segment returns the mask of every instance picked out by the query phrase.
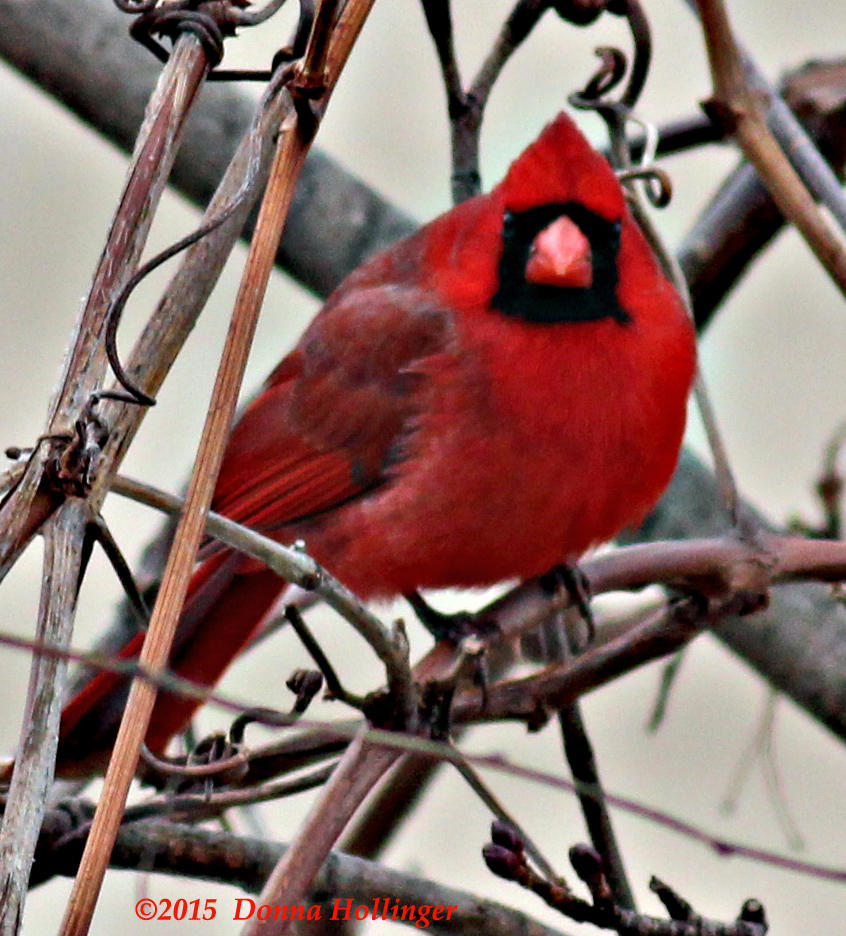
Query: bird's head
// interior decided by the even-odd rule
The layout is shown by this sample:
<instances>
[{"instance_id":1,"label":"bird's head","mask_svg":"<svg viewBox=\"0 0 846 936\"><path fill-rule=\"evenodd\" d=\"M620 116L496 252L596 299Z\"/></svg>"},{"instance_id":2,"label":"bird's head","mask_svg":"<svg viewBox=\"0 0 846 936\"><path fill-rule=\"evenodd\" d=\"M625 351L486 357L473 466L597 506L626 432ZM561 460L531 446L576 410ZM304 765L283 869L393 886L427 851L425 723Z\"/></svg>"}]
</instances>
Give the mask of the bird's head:
<instances>
[{"instance_id":1,"label":"bird's head","mask_svg":"<svg viewBox=\"0 0 846 936\"><path fill-rule=\"evenodd\" d=\"M569 117L562 113L544 129L539 138L514 161L504 179L492 194L502 207L502 251L498 272L498 288L491 304L500 312L534 322L589 321L610 317L624 323L629 318L616 299L617 274L621 229L626 210L623 192L609 164L586 140Z\"/></svg>"}]
</instances>

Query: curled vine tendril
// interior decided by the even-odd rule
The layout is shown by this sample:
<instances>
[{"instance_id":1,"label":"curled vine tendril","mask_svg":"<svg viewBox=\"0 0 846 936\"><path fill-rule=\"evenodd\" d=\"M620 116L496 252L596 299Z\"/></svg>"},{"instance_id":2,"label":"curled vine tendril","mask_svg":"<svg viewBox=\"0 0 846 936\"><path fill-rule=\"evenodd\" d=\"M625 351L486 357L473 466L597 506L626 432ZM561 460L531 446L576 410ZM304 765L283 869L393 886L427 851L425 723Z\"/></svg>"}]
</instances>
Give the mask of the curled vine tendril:
<instances>
[{"instance_id":1,"label":"curled vine tendril","mask_svg":"<svg viewBox=\"0 0 846 936\"><path fill-rule=\"evenodd\" d=\"M625 55L619 48L601 47L595 49L601 63L583 89L570 95L568 99L571 105L581 110L593 110L603 118L607 125L611 144L611 160L621 181L643 180L646 197L656 207L663 207L669 203L672 193L672 184L667 173L653 165L658 142L658 135L655 126L639 118L633 111L643 89L651 59L651 38L648 23L637 0L621 0L608 5L608 11L627 18L632 34L635 49L631 69ZM646 138L642 157L636 165L632 163L630 143L626 132L628 123L637 123L643 130ZM623 84L627 80L618 98L612 96Z\"/></svg>"}]
</instances>

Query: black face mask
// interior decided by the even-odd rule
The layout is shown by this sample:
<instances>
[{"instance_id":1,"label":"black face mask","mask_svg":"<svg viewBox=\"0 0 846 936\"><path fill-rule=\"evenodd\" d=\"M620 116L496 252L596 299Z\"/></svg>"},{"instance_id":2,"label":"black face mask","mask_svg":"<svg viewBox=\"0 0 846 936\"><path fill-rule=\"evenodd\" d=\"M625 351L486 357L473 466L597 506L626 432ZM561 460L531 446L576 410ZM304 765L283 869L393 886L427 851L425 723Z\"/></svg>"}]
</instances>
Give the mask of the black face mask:
<instances>
[{"instance_id":1,"label":"black face mask","mask_svg":"<svg viewBox=\"0 0 846 936\"><path fill-rule=\"evenodd\" d=\"M532 323L582 322L612 318L624 325L631 319L620 306L616 294L618 276L617 267L621 225L604 219L577 203L554 203L518 212L505 212L503 224L503 252L499 265L499 287L492 301L493 308L505 315L517 317ZM563 215L575 223L590 243L593 275L591 285L583 288L539 284L526 281L525 272L533 242L539 233Z\"/></svg>"}]
</instances>

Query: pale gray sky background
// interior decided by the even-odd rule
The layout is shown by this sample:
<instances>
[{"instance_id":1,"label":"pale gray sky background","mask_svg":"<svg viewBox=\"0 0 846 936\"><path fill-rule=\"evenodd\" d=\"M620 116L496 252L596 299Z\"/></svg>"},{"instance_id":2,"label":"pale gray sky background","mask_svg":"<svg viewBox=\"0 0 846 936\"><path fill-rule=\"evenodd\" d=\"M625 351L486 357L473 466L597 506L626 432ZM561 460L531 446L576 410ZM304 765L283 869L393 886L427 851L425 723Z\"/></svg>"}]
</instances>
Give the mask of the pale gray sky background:
<instances>
[{"instance_id":1,"label":"pale gray sky background","mask_svg":"<svg viewBox=\"0 0 846 936\"><path fill-rule=\"evenodd\" d=\"M122 182L125 158L11 70L0 65L0 177L5 180L0 217L0 285L4 378L0 384L0 442L27 445L38 435L67 340ZM777 522L797 511L817 519L810 491L827 437L846 414L846 309L793 232L783 235L729 302L703 344L702 361L741 486ZM758 678L714 641L701 637L688 653L662 732L650 738L643 731L660 672L653 666L585 699L586 715L608 788L697 823L714 833L780 852L789 851L757 767L734 816L720 812L720 798L762 715L768 691ZM417 0L379 0L319 134L318 143L422 221L449 206L446 119L435 61ZM843 934L846 892L840 887L746 861L722 859L643 820L619 815L619 829L632 878L645 910L660 912L645 885L652 873L666 879L708 916L729 919L749 895L762 899L775 933ZM586 34L549 17L508 67L494 94L483 138L483 177L488 186L594 68L593 46L625 41L619 24L604 22ZM176 491L192 459L243 251L239 249L127 460L125 471ZM582 932L525 895L486 874L478 854L489 824L485 811L455 776L445 772L412 830L402 835L387 856L392 864L514 903L569 933ZM799 858L846 866L846 760L842 746L787 702L780 702L774 736L783 793L806 843ZM736 28L770 78L809 58L842 54L846 15L842 0L808 2L735 0L729 4ZM695 23L682 0L645 0L655 33L655 62L640 111L655 122L690 114L709 93L707 66ZM222 886L111 873L92 933L229 934L239 930L222 912L214 923L138 923L132 910L142 887L153 897L217 898L220 909L231 907L237 892ZM564 872L568 845L585 838L575 806L559 792L492 774L486 778ZM278 274L272 282L245 385L253 389L290 345L318 305ZM677 197L658 222L674 245L735 155L712 148L702 155L669 162ZM226 689L265 704L278 704L279 685L304 655L285 634L233 668ZM563 773L553 725L531 738L517 727L477 730L465 741L468 751L505 751L516 761ZM30 634L38 602L40 545L36 543L0 589L0 628ZM466 74L474 70L511 1L463 0L455 4L459 47ZM75 644L91 642L120 596L108 570L99 559L83 593ZM13 750L25 690L28 660L20 654L0 649L5 714L0 723L0 753ZM70 885L60 880L31 895L23 932L31 935L54 931ZM109 502L107 518L132 559L157 523L145 509ZM273 21L230 45L232 61L265 64L289 28ZM166 195L151 244L160 247L196 226L196 211L175 195ZM315 625L340 665L361 657L356 640L326 615ZM308 801L304 798L258 810L277 838L287 838ZM134 298L120 335L126 349L155 297L161 278ZM363 689L378 679L377 667L363 657L350 676ZM203 713L204 729L226 722L219 712ZM694 417L689 441L702 451L701 433ZM601 139L598 123L578 118L595 140ZM414 629L415 651L422 652L427 639Z\"/></svg>"}]
</instances>

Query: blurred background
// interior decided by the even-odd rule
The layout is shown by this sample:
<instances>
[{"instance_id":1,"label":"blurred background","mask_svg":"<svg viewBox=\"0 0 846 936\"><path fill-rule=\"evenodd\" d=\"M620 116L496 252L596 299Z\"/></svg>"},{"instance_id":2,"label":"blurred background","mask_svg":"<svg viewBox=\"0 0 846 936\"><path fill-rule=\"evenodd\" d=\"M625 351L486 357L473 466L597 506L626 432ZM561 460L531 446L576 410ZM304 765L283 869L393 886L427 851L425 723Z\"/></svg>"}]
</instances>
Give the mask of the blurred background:
<instances>
[{"instance_id":1,"label":"blurred background","mask_svg":"<svg viewBox=\"0 0 846 936\"><path fill-rule=\"evenodd\" d=\"M0 64L0 176L4 181L0 219L0 331L6 377L0 383L0 440L4 445L29 445L39 435L67 342L122 184L127 158L10 68ZM778 523L795 514L820 519L811 492L825 444L846 413L846 315L840 298L794 232L788 232L763 256L724 307L702 343L701 360L742 491ZM688 650L665 723L656 736L644 730L660 677L660 665L648 667L584 699L585 715L608 790L663 809L719 835L787 854L791 849L759 764L754 765L735 811L727 813L720 803L765 713L768 687L724 648L705 635ZM421 221L449 207L448 131L439 73L418 0L378 1L319 132L317 144ZM774 933L842 934L846 905L844 887L747 861L723 858L644 820L618 813L618 832L642 909L661 913L646 885L651 874L664 878L708 917L731 920L746 897L757 896L766 906ZM594 46L628 43L623 29L611 16L584 32L548 15L506 68L493 94L481 140L484 186L496 183L510 161L595 69ZM245 252L240 245L125 463L125 473L178 492L191 463ZM388 863L515 904L569 934L581 931L517 889L488 875L479 855L490 817L456 774L444 769L416 818L388 850ZM780 700L772 738L782 796L805 842L797 858L846 866L846 758L841 744L787 701ZM846 11L841 0L813 2L731 0L732 24L770 79L808 59L842 54ZM681 0L644 0L654 31L654 64L639 111L655 123L692 114L711 89L698 24ZM559 791L490 773L485 777L563 873L568 846L585 838L574 801ZM253 392L319 306L318 301L277 272L271 283L243 392ZM155 897L217 898L227 907L238 893L221 885L110 872L92 933L147 932L132 911L141 889ZM666 240L674 247L736 157L729 146L669 160L675 200L657 219ZM283 679L306 659L289 635L281 634L232 668L225 690L257 704L285 705ZM463 743L467 751L506 753L513 761L564 774L555 724L534 736L515 726L477 729ZM459 56L466 78L474 73L511 6L510 0L462 0L454 5ZM0 588L0 629L31 635L40 585L40 546L36 542ZM358 640L328 614L314 613L315 628L354 689L371 688L380 672ZM120 596L117 582L98 556L82 592L75 646L89 645L108 621ZM26 655L0 648L3 710L0 755L13 752L29 674ZM293 9L227 44L227 64L263 67L288 36ZM151 512L112 497L105 506L108 523L132 561L159 524ZM166 193L151 236L150 250L165 246L197 225L198 211L174 193ZM30 895L23 933L55 930L71 882L54 881ZM310 801L306 796L255 810L274 838L287 840ZM140 288L127 310L119 344L127 350L171 270ZM156 933L232 933L239 927L222 911L213 923L156 923ZM199 718L202 731L226 725L226 715L210 709ZM579 116L579 123L600 146L604 140L597 120ZM704 454L701 429L693 414L687 442ZM426 635L411 625L415 656L429 647ZM482 595L457 596L458 605L478 605ZM324 705L313 716L335 717L339 710Z\"/></svg>"}]
</instances>

